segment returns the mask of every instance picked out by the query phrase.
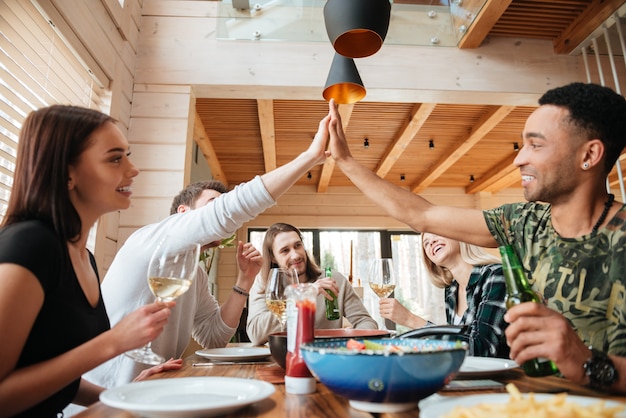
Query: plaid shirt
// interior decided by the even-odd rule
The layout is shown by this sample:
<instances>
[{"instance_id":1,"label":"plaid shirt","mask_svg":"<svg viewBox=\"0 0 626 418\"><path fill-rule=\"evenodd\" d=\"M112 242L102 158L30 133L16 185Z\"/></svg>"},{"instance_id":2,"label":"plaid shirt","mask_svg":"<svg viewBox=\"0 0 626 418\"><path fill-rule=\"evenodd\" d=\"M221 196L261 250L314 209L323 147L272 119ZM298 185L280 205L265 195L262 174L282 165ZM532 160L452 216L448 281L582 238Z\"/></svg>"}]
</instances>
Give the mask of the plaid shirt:
<instances>
[{"instance_id":1,"label":"plaid shirt","mask_svg":"<svg viewBox=\"0 0 626 418\"><path fill-rule=\"evenodd\" d=\"M469 325L469 333L467 340L469 347L468 355L475 356L509 358L509 349L504 334L507 323L502 319L507 310L504 301L506 294L506 286L501 264L489 264L491 265L474 266L472 270L467 288L467 299L468 307L463 315L460 325ZM446 316L448 324L453 324L457 303L458 283L454 281L445 290Z\"/></svg>"}]
</instances>

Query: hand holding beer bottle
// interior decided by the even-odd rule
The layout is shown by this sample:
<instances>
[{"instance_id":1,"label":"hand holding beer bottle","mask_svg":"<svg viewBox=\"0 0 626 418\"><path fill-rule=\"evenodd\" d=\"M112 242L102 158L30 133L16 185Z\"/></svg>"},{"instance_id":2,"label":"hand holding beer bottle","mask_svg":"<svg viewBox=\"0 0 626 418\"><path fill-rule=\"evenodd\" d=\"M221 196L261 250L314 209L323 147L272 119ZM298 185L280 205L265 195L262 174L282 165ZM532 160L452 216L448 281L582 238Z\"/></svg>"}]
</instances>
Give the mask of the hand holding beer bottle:
<instances>
[{"instance_id":1,"label":"hand holding beer bottle","mask_svg":"<svg viewBox=\"0 0 626 418\"><path fill-rule=\"evenodd\" d=\"M502 266L505 278L507 293L505 301L507 309L525 302L543 303L542 297L532 290L522 267L520 260L511 245L507 245L499 247L500 253L502 257ZM533 377L553 375L559 371L556 366L550 359L536 358L525 362L522 367L526 374Z\"/></svg>"},{"instance_id":2,"label":"hand holding beer bottle","mask_svg":"<svg viewBox=\"0 0 626 418\"><path fill-rule=\"evenodd\" d=\"M331 300L325 299L325 306L326 318L329 320L336 320L341 318L341 316L338 303L337 296L332 290L328 289L327 291L333 299ZM325 277L332 277L332 271L330 267L326 267L325 272Z\"/></svg>"}]
</instances>

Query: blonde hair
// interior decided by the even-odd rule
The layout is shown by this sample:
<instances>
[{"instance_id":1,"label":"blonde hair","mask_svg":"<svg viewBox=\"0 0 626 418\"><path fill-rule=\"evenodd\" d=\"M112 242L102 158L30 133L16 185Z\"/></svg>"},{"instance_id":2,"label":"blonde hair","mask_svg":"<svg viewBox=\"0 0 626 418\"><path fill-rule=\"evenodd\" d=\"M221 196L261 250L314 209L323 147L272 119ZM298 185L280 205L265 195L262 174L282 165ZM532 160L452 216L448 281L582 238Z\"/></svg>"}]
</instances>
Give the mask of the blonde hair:
<instances>
[{"instance_id":1,"label":"blonde hair","mask_svg":"<svg viewBox=\"0 0 626 418\"><path fill-rule=\"evenodd\" d=\"M459 245L460 255L463 261L473 266L478 266L490 264L500 264L501 260L497 257L487 252L481 247L463 242L458 241ZM454 278L451 273L447 268L439 266L433 262L428 258L423 244L424 238L424 234L422 234L422 258L425 266L429 273L429 277L431 281L436 287L443 288L448 287L452 282Z\"/></svg>"}]
</instances>

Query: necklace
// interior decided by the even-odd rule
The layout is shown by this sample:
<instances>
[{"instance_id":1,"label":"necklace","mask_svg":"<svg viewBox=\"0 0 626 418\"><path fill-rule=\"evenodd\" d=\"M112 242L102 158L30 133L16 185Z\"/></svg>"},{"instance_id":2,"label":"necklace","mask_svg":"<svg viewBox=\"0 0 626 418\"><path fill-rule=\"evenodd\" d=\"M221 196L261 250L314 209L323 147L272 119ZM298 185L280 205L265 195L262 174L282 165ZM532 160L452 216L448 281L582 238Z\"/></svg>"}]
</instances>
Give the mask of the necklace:
<instances>
[{"instance_id":1,"label":"necklace","mask_svg":"<svg viewBox=\"0 0 626 418\"><path fill-rule=\"evenodd\" d=\"M603 211L595 225L593 227L591 232L595 234L600 226L605 220L612 205L614 200L614 194L609 194Z\"/></svg>"}]
</instances>

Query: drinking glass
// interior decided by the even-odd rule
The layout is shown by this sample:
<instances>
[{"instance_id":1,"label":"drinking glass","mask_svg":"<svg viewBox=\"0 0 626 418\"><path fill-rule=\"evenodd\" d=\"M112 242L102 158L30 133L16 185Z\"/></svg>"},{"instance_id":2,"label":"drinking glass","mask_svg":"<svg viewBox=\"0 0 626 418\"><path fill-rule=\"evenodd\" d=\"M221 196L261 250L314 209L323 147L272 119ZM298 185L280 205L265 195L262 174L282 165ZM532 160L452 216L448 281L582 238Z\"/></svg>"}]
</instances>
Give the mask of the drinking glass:
<instances>
[{"instance_id":1,"label":"drinking glass","mask_svg":"<svg viewBox=\"0 0 626 418\"><path fill-rule=\"evenodd\" d=\"M265 295L266 307L267 305L269 311L279 320L281 327L281 331L284 330L286 322L286 307L287 299L284 292L287 286L298 283L298 277L297 272L293 269L272 268L269 273Z\"/></svg>"},{"instance_id":2,"label":"drinking glass","mask_svg":"<svg viewBox=\"0 0 626 418\"><path fill-rule=\"evenodd\" d=\"M149 288L158 301L172 301L187 291L196 275L200 256L200 245L180 241L171 238L167 238L158 245L149 262L147 279ZM143 347L124 353L137 362L152 365L160 364L166 360L153 351L150 342Z\"/></svg>"},{"instance_id":3,"label":"drinking glass","mask_svg":"<svg viewBox=\"0 0 626 418\"><path fill-rule=\"evenodd\" d=\"M375 294L381 298L388 298L393 292L396 285L396 280L394 271L393 260L390 258L381 258L373 261L370 268L369 277L369 286Z\"/></svg>"},{"instance_id":4,"label":"drinking glass","mask_svg":"<svg viewBox=\"0 0 626 418\"><path fill-rule=\"evenodd\" d=\"M387 298L392 294L395 288L396 284L393 262L391 258L380 258L372 261L369 273L369 285L373 292L380 298ZM380 317L378 320L380 329L393 329L394 327L393 322Z\"/></svg>"}]
</instances>

